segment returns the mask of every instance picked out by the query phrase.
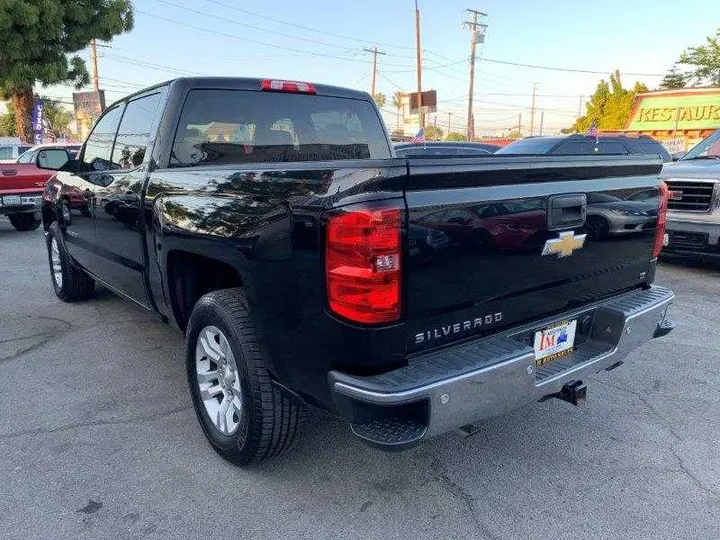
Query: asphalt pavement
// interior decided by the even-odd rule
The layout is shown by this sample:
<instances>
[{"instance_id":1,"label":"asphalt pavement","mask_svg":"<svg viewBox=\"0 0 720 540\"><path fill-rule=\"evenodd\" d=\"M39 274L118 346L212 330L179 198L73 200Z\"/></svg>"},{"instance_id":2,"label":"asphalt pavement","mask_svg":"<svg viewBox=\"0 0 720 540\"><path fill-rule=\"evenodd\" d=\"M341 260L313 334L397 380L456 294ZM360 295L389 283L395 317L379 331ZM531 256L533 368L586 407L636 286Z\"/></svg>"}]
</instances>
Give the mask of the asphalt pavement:
<instances>
[{"instance_id":1,"label":"asphalt pavement","mask_svg":"<svg viewBox=\"0 0 720 540\"><path fill-rule=\"evenodd\" d=\"M192 409L184 375L182 335L150 315L102 289L92 301L71 305L60 302L52 292L42 230L20 234L0 217L0 539L224 538L503 539L720 539L720 267L662 264L656 281L675 290L677 298L671 312L678 329L632 354L621 368L588 379L588 402L579 409L553 399L480 424L479 433L464 440L457 433L437 438L404 453L390 454L370 449L355 439L344 424L322 413L313 413L295 449L283 457L250 471L237 468L219 458L206 442Z\"/></svg>"}]
</instances>

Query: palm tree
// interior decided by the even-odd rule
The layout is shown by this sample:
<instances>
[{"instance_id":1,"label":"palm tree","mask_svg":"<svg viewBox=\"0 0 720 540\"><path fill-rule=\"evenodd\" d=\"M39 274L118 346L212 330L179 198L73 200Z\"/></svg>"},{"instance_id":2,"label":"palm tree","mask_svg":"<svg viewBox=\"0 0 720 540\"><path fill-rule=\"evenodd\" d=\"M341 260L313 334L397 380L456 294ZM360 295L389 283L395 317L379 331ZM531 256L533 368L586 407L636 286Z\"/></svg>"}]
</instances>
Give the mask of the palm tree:
<instances>
[{"instance_id":1,"label":"palm tree","mask_svg":"<svg viewBox=\"0 0 720 540\"><path fill-rule=\"evenodd\" d=\"M397 129L400 130L400 115L403 105L402 99L404 95L401 91L397 91L393 94L392 101L393 105L397 111Z\"/></svg>"},{"instance_id":2,"label":"palm tree","mask_svg":"<svg viewBox=\"0 0 720 540\"><path fill-rule=\"evenodd\" d=\"M380 109L381 109L385 106L386 102L386 97L384 93L378 92L373 96L375 101Z\"/></svg>"}]
</instances>

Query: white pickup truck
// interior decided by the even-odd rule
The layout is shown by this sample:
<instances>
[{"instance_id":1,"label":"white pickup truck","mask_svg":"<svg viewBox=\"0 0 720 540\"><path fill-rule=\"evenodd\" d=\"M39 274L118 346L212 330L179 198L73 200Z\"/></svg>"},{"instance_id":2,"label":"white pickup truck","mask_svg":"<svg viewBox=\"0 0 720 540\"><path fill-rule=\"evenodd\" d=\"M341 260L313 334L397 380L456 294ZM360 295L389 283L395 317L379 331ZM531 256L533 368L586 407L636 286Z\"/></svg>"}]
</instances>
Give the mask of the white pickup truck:
<instances>
[{"instance_id":1,"label":"white pickup truck","mask_svg":"<svg viewBox=\"0 0 720 540\"><path fill-rule=\"evenodd\" d=\"M668 244L663 251L663 256L715 260L720 261L720 129L690 149L679 161L664 165L661 176L668 185L669 193L667 226Z\"/></svg>"}]
</instances>

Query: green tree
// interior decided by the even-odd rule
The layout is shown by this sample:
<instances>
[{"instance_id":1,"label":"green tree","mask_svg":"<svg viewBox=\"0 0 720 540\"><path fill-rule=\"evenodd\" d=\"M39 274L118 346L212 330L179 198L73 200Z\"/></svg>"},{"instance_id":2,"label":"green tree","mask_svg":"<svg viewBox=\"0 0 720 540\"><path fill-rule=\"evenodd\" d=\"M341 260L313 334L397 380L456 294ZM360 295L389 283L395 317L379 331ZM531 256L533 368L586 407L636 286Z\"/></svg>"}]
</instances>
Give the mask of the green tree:
<instances>
[{"instance_id":1,"label":"green tree","mask_svg":"<svg viewBox=\"0 0 720 540\"><path fill-rule=\"evenodd\" d=\"M664 77L661 82L659 88L662 89L670 89L683 88L687 86L688 79L687 75L682 73L678 69L678 67L676 63Z\"/></svg>"},{"instance_id":2,"label":"green tree","mask_svg":"<svg viewBox=\"0 0 720 540\"><path fill-rule=\"evenodd\" d=\"M385 94L378 92L373 97L378 107L381 109L385 106L387 99L385 95Z\"/></svg>"},{"instance_id":3,"label":"green tree","mask_svg":"<svg viewBox=\"0 0 720 540\"><path fill-rule=\"evenodd\" d=\"M717 29L715 36L710 36L706 38L706 44L695 47L691 47L681 54L679 64L686 65L691 67L690 76L694 78L696 84L707 84L720 86L720 29Z\"/></svg>"},{"instance_id":4,"label":"green tree","mask_svg":"<svg viewBox=\"0 0 720 540\"><path fill-rule=\"evenodd\" d=\"M522 133L517 129L513 129L515 130L511 130L507 135L507 139L518 139L522 138Z\"/></svg>"},{"instance_id":5,"label":"green tree","mask_svg":"<svg viewBox=\"0 0 720 540\"><path fill-rule=\"evenodd\" d=\"M402 91L396 91L392 97L392 104L396 108L397 114L397 118L396 127L399 131L400 127L401 113L403 105L402 99L404 95Z\"/></svg>"},{"instance_id":6,"label":"green tree","mask_svg":"<svg viewBox=\"0 0 720 540\"><path fill-rule=\"evenodd\" d=\"M647 92L648 88L644 84L636 82L632 89L625 89L622 85L619 70L610 75L610 81L601 80L598 84L594 93L586 105L586 114L577 119L569 131L582 133L587 131L592 123L596 121L598 129L620 129L624 128L628 120L634 100L638 93Z\"/></svg>"},{"instance_id":7,"label":"green tree","mask_svg":"<svg viewBox=\"0 0 720 540\"><path fill-rule=\"evenodd\" d=\"M13 137L17 136L14 113L13 113L8 106L8 110L0 115L0 136L4 136Z\"/></svg>"},{"instance_id":8,"label":"green tree","mask_svg":"<svg viewBox=\"0 0 720 540\"><path fill-rule=\"evenodd\" d=\"M73 120L73 114L65 109L61 104L54 100L43 97L34 96L33 100L43 100L45 107L44 115L53 131L58 137L67 136L70 124ZM17 136L14 105L9 101L7 104L7 112L0 116L0 136Z\"/></svg>"},{"instance_id":9,"label":"green tree","mask_svg":"<svg viewBox=\"0 0 720 540\"><path fill-rule=\"evenodd\" d=\"M444 134L442 129L434 125L427 125L425 128L425 138L429 140L441 140Z\"/></svg>"},{"instance_id":10,"label":"green tree","mask_svg":"<svg viewBox=\"0 0 720 540\"><path fill-rule=\"evenodd\" d=\"M69 124L73 121L74 115L65 109L62 104L44 97L39 97L44 101L45 109L44 114L48 121L54 133L59 137L67 135L68 133Z\"/></svg>"},{"instance_id":11,"label":"green tree","mask_svg":"<svg viewBox=\"0 0 720 540\"><path fill-rule=\"evenodd\" d=\"M466 136L464 134L457 132L449 132L445 138L445 140L450 141L464 141L466 140Z\"/></svg>"},{"instance_id":12,"label":"green tree","mask_svg":"<svg viewBox=\"0 0 720 540\"><path fill-rule=\"evenodd\" d=\"M25 140L32 140L31 118L33 103L33 87L37 82L43 86L64 83L73 84L78 88L89 83L89 76L84 62L79 56L67 57L85 48L92 39L109 40L115 35L131 30L133 26L133 12L130 0L96 0L92 2L85 0L2 0L0 4L0 79L0 99L10 100L14 108L17 133Z\"/></svg>"}]
</instances>

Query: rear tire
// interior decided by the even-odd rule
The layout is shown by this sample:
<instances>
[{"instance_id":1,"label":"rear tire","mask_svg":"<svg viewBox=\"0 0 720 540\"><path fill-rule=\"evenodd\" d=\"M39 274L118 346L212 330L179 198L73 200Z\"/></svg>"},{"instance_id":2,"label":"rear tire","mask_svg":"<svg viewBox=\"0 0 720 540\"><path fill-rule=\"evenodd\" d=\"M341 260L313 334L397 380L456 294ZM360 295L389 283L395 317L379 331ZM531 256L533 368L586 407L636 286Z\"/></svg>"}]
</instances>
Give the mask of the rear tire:
<instances>
[{"instance_id":1,"label":"rear tire","mask_svg":"<svg viewBox=\"0 0 720 540\"><path fill-rule=\"evenodd\" d=\"M55 293L62 300L66 302L73 302L85 300L91 297L95 290L95 281L85 273L72 265L63 244L59 226L57 222L53 222L46 235L46 241L51 279Z\"/></svg>"},{"instance_id":2,"label":"rear tire","mask_svg":"<svg viewBox=\"0 0 720 540\"><path fill-rule=\"evenodd\" d=\"M36 218L34 213L18 213L9 215L8 217L11 224L17 231L28 231L35 230L41 225L42 221Z\"/></svg>"},{"instance_id":3,"label":"rear tire","mask_svg":"<svg viewBox=\"0 0 720 540\"><path fill-rule=\"evenodd\" d=\"M251 320L247 302L242 289L234 288L214 291L204 295L196 304L189 319L186 336L186 352L188 383L196 413L206 437L214 449L225 459L239 466L252 465L283 453L291 447L304 420L305 405L297 398L273 383L261 352L256 329Z\"/></svg>"}]
</instances>

